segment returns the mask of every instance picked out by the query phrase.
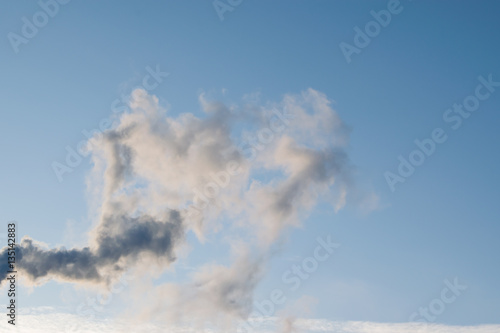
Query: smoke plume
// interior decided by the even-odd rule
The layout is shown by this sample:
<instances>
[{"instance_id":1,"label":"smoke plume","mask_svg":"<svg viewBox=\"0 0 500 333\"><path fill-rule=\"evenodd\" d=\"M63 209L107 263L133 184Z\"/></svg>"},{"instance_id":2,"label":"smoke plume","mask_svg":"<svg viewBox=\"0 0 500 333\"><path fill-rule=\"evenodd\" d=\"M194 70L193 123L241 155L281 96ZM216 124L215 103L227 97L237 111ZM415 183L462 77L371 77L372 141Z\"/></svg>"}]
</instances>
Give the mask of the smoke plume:
<instances>
[{"instance_id":1,"label":"smoke plume","mask_svg":"<svg viewBox=\"0 0 500 333\"><path fill-rule=\"evenodd\" d=\"M263 276L274 245L281 240L288 230L301 224L305 215L320 199L329 201L336 210L342 208L353 189L352 170L345 148L348 142L349 129L342 123L325 95L310 88L298 95L285 95L281 102L236 107L208 101L202 93L199 99L202 113L199 117L189 112L172 116L156 97L138 88L130 96L130 112L121 115L111 129L89 141L87 148L92 157L93 167L88 179L91 213L96 222L89 234L89 247L69 249L48 249L27 236L17 245L18 273L27 280L37 284L53 279L80 283L109 284L140 262L149 261L164 268L175 263L178 250L186 244L186 233L193 232L201 244L214 234L227 233L232 261L228 266L210 262L198 268L189 281L182 284L169 283L153 288L150 300L155 306L142 312L144 316L182 315L187 313L191 317L212 317L224 314L242 319L252 311L252 292ZM0 251L0 274L6 274L7 248ZM275 177L261 177L264 172Z\"/></svg>"}]
</instances>

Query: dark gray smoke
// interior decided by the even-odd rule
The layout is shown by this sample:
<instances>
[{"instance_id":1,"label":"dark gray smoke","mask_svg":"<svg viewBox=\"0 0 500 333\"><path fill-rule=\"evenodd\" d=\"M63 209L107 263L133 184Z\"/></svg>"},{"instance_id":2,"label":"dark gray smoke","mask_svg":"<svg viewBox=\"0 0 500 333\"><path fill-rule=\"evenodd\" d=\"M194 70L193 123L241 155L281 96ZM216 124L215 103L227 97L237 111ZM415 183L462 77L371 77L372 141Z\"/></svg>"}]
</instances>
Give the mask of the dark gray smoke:
<instances>
[{"instance_id":1,"label":"dark gray smoke","mask_svg":"<svg viewBox=\"0 0 500 333\"><path fill-rule=\"evenodd\" d=\"M44 278L57 278L68 281L86 281L100 283L108 283L110 277L120 273L144 255L149 255L171 262L175 260L174 248L183 237L184 232L180 215L177 211L171 211L163 222L147 216L136 218L124 216L107 217L98 231L96 241L97 245L92 248L88 247L67 250L63 248L46 250L29 238L24 238L16 248L16 267L21 276L30 280L35 283ZM0 278L4 280L7 273L7 247L0 251Z\"/></svg>"}]
</instances>

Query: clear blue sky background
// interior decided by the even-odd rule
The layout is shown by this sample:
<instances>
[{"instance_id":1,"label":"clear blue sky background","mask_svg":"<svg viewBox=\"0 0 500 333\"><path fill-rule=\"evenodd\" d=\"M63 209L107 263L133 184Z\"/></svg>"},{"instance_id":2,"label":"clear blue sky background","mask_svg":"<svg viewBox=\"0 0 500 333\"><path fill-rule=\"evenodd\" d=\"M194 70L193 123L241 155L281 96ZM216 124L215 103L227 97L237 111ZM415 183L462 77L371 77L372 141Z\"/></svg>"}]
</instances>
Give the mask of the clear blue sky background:
<instances>
[{"instance_id":1,"label":"clear blue sky background","mask_svg":"<svg viewBox=\"0 0 500 333\"><path fill-rule=\"evenodd\" d=\"M469 287L436 321L455 324L500 323L499 209L500 181L498 174L499 152L500 88L455 132L441 119L445 110L474 92L480 75L500 81L499 3L494 1L401 1L403 9L348 65L338 45L342 42L353 43L354 26L362 27L371 20L370 11L386 9L387 1L245 1L220 20L210 1L72 1L59 9L59 13L15 54L6 36L10 31L20 34L23 15L29 18L41 8L33 1L1 1L0 6L0 61L1 121L0 221L18 220L22 233L53 246L66 245L67 220L74 220L76 233L89 230L84 178L90 167L88 158L59 184L50 163L64 160L66 145L73 147L84 138L81 131L97 128L101 119L109 117L113 100L140 85L149 65L171 74L153 93L172 106L172 113L199 112L198 93L227 89L226 100L238 103L244 94L260 91L264 100L279 101L285 93L297 93L310 87L322 92L335 101L334 108L352 129L349 151L362 183L374 189L381 198L381 209L366 216L350 208L335 214L332 208L322 204L305 222L303 229L292 232L287 249L274 260L272 270L257 291L256 299L264 299L271 289L282 286L281 273L293 263L290 258L311 256L317 235L331 234L342 245L338 253L289 298L310 295L318 299L315 316L331 319L405 322L411 313L440 295L444 279L457 277ZM396 171L399 154L406 156L415 148L413 140L427 138L435 127L442 127L450 137L404 184L398 184L393 194L384 180L384 171ZM60 305L62 285L51 283L21 297L22 306Z\"/></svg>"}]
</instances>

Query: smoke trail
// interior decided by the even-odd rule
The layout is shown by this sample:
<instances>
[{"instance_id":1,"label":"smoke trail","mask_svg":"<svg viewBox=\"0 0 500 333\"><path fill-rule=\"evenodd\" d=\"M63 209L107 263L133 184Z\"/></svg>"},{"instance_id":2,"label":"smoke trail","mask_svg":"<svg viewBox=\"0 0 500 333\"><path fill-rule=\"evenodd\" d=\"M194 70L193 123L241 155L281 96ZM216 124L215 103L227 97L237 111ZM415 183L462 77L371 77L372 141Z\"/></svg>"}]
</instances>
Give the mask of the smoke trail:
<instances>
[{"instance_id":1,"label":"smoke trail","mask_svg":"<svg viewBox=\"0 0 500 333\"><path fill-rule=\"evenodd\" d=\"M142 309L143 316L187 313L191 317L212 317L222 314L240 318L248 315L252 308L253 290L262 278L273 247L290 228L300 225L303 217L320 199L328 200L337 210L345 205L347 197L355 191L351 166L346 150L349 130L340 120L325 95L310 88L298 95L286 95L281 102L241 108L230 108L220 103L208 102L202 94L199 101L204 114L201 118L186 112L173 118L159 103L157 98L138 88L131 93L130 112L122 115L113 128L88 144L94 166L87 182L97 223L90 233L89 247L70 249L47 249L30 238L23 239L16 250L20 275L37 284L53 279L83 283L108 284L142 260L151 260L164 268L174 262L178 251L184 245L186 232L193 231L201 242L211 233L224 233L230 236L239 232L246 237L229 237L234 262L230 265L208 264L198 268L191 280L183 284L165 284L152 290L148 302L155 304L154 309ZM6 248L0 250L0 275L6 271L7 252ZM263 172L279 175L267 181L257 176ZM224 218L229 221L229 226L220 222ZM255 135L250 131L256 128L260 130Z\"/></svg>"},{"instance_id":2,"label":"smoke trail","mask_svg":"<svg viewBox=\"0 0 500 333\"><path fill-rule=\"evenodd\" d=\"M176 245L183 237L183 230L182 221L177 211L171 211L165 220L159 220L146 216L135 218L124 216L115 216L106 218L98 233L96 247L87 247L80 249L45 249L29 238L24 238L16 249L17 268L23 278L36 282L44 278L56 278L67 281L86 281L98 283L102 282L109 283L111 278L123 272L128 266L132 265L143 255L149 255L164 259L168 263L175 260L174 250ZM4 281L7 271L7 250L3 249L0 255L0 272Z\"/></svg>"}]
</instances>

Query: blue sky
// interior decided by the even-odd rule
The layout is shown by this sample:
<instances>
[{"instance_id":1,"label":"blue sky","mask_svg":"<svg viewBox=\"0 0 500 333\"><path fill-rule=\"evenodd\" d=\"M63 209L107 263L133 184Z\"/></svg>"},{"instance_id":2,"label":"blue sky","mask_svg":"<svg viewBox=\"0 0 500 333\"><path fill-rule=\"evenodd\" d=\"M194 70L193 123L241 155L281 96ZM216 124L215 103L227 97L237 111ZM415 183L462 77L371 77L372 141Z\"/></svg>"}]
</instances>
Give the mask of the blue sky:
<instances>
[{"instance_id":1,"label":"blue sky","mask_svg":"<svg viewBox=\"0 0 500 333\"><path fill-rule=\"evenodd\" d=\"M440 296L444 281L456 278L468 288L433 321L448 325L499 324L500 290L497 285L500 275L496 259L500 246L496 236L500 231L498 205L500 180L494 170L498 162L500 86L455 130L442 118L447 109L473 95L481 77L500 82L498 2L450 2L400 1L400 14L392 14L391 22L348 62L338 45L343 42L354 45L355 27L365 28L366 23L374 20L370 12L388 9L387 1L342 2L326 1L243 1L220 19L211 1L146 3L130 1L87 2L75 0L63 5L16 54L7 35L12 32L22 36L23 16L31 20L42 8L35 2L2 2L0 6L1 89L3 93L0 150L2 156L0 221L17 220L20 233L53 247L86 246L86 235L95 223L89 211L92 195L85 192L92 165L88 156L59 182L52 166L54 161L64 163L67 146L74 148L85 137L82 131L99 128L99 121L112 117L112 102L142 86L149 67L170 74L152 91L173 118L187 112L204 118L199 99L200 93L229 105L243 105L251 94L260 96L260 103L279 103L287 94L296 95L311 88L327 96L333 109L351 131L346 150L354 167L353 175L360 193L373 193L379 198L375 209L365 209L348 195L347 205L337 213L330 203L320 201L302 219L302 227L287 230L280 251L270 259L265 275L254 291L254 300L264 300L274 288L283 288L282 272L313 253L319 236L329 235L342 246L301 285L300 289L288 295L290 303L307 295L317 303L306 316L328 320L394 323L407 322L411 314ZM227 260L226 234L212 234L206 244L199 243L191 233L187 238L193 250L173 273L167 270L155 283L184 280L192 268L206 262ZM84 296L71 283L53 282L22 291L19 303L27 307L51 306L72 312ZM405 182L396 184L392 192L384 176L387 171L397 174L399 154L406 158L417 148L413 140L429 138L434 128L442 128L448 137ZM273 178L271 173L260 175L261 179Z\"/></svg>"}]
</instances>

